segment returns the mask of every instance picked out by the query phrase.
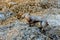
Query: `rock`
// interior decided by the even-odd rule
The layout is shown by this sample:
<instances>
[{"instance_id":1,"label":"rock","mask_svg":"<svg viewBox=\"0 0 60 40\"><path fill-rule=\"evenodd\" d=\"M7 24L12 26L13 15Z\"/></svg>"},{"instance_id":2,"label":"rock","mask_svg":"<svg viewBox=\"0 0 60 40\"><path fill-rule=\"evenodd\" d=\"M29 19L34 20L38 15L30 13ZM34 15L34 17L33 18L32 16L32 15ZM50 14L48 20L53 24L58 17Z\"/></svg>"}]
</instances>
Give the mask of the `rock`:
<instances>
[{"instance_id":1,"label":"rock","mask_svg":"<svg viewBox=\"0 0 60 40\"><path fill-rule=\"evenodd\" d=\"M46 18L45 18L50 26L60 26L60 17L59 19L60 15L56 14L49 14L49 16L48 14Z\"/></svg>"},{"instance_id":2,"label":"rock","mask_svg":"<svg viewBox=\"0 0 60 40\"><path fill-rule=\"evenodd\" d=\"M58 8L60 8L60 0L58 0Z\"/></svg>"},{"instance_id":3,"label":"rock","mask_svg":"<svg viewBox=\"0 0 60 40\"><path fill-rule=\"evenodd\" d=\"M5 20L13 15L13 13L9 11L5 12L0 11L0 21L4 21Z\"/></svg>"},{"instance_id":4,"label":"rock","mask_svg":"<svg viewBox=\"0 0 60 40\"><path fill-rule=\"evenodd\" d=\"M12 29L9 29L9 25L6 25L6 27L0 27L0 28L5 28L6 30L5 31L0 31L0 32L6 32L6 34L4 33L7 37L6 38L7 40L45 40L45 37L46 39L49 39L49 38L47 38L45 35L41 34L40 30L37 27L29 27L27 25L24 25L24 23L22 23L17 20L17 21L15 21L12 23L10 25L13 26L11 27ZM1 29L4 30L4 29ZM13 24L14 24L14 25ZM6 28L7 27L7 28ZM7 34L7 35L6 35Z\"/></svg>"},{"instance_id":5,"label":"rock","mask_svg":"<svg viewBox=\"0 0 60 40\"><path fill-rule=\"evenodd\" d=\"M4 12L0 12L0 21L1 21L5 20L6 16L5 18Z\"/></svg>"},{"instance_id":6,"label":"rock","mask_svg":"<svg viewBox=\"0 0 60 40\"><path fill-rule=\"evenodd\" d=\"M0 40L6 40L6 32L0 32Z\"/></svg>"},{"instance_id":7,"label":"rock","mask_svg":"<svg viewBox=\"0 0 60 40\"><path fill-rule=\"evenodd\" d=\"M7 18L11 17L14 13L10 11L7 11L6 14L6 18Z\"/></svg>"}]
</instances>

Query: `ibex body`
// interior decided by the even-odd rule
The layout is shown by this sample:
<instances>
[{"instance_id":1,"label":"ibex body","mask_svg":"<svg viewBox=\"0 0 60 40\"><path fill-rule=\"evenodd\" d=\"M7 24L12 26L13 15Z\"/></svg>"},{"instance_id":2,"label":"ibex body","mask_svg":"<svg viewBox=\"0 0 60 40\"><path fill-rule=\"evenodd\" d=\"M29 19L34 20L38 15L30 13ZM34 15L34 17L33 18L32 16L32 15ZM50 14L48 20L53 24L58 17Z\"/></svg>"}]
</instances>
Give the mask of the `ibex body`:
<instances>
[{"instance_id":1,"label":"ibex body","mask_svg":"<svg viewBox=\"0 0 60 40\"><path fill-rule=\"evenodd\" d=\"M28 22L30 27L33 23L34 24L38 22L40 22L41 27L44 27L48 25L48 24L47 20L46 20L40 16L35 16L28 14L30 13L26 13L22 15L22 18L25 18Z\"/></svg>"}]
</instances>

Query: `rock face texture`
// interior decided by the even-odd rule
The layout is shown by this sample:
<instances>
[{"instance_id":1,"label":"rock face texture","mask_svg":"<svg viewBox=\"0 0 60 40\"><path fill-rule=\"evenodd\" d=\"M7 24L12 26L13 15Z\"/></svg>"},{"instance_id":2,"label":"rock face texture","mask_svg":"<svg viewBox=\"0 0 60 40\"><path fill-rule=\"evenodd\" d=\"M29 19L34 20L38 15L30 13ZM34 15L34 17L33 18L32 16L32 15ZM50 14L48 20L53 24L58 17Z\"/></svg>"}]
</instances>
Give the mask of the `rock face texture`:
<instances>
[{"instance_id":1,"label":"rock face texture","mask_svg":"<svg viewBox=\"0 0 60 40\"><path fill-rule=\"evenodd\" d=\"M60 40L60 0L0 0L0 40ZM22 17L22 13L23 15L25 13L30 13L30 15L35 16L39 17L37 18L40 19L39 16L43 18L43 20L47 20L47 21L49 25L47 26L42 25L44 26L41 30L40 26L41 27L40 23L36 23L34 26L30 27L29 26L27 23L26 19L22 19L21 15Z\"/></svg>"}]
</instances>

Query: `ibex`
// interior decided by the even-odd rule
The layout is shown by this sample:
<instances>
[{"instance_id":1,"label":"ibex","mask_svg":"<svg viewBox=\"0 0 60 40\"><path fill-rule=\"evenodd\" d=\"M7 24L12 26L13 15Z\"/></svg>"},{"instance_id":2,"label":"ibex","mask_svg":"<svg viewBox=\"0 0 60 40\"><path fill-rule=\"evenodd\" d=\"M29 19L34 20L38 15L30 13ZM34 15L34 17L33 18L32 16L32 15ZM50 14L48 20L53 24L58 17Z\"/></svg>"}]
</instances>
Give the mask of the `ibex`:
<instances>
[{"instance_id":1,"label":"ibex","mask_svg":"<svg viewBox=\"0 0 60 40\"><path fill-rule=\"evenodd\" d=\"M22 15L22 18L25 18L27 21L30 27L31 26L32 26L33 23L35 26L35 23L40 22L41 27L44 27L48 25L48 24L47 20L46 20L40 16L35 16L28 14L30 13L26 13Z\"/></svg>"}]
</instances>

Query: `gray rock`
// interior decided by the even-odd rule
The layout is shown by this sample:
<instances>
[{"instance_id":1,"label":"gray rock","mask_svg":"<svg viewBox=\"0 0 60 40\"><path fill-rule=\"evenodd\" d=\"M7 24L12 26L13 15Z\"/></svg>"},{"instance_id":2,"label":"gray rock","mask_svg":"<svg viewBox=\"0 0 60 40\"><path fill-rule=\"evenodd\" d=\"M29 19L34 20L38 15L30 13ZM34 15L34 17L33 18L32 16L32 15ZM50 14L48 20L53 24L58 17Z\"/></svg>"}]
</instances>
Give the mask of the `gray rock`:
<instances>
[{"instance_id":1,"label":"gray rock","mask_svg":"<svg viewBox=\"0 0 60 40\"><path fill-rule=\"evenodd\" d=\"M60 9L60 0L58 0L58 6Z\"/></svg>"},{"instance_id":2,"label":"gray rock","mask_svg":"<svg viewBox=\"0 0 60 40\"><path fill-rule=\"evenodd\" d=\"M0 21L4 21L5 20L13 15L14 15L14 13L8 10L9 11L2 12L4 11L0 11Z\"/></svg>"},{"instance_id":3,"label":"gray rock","mask_svg":"<svg viewBox=\"0 0 60 40\"><path fill-rule=\"evenodd\" d=\"M6 16L7 18L12 16L13 14L13 13L8 11L7 13L6 11Z\"/></svg>"},{"instance_id":4,"label":"gray rock","mask_svg":"<svg viewBox=\"0 0 60 40\"><path fill-rule=\"evenodd\" d=\"M48 15L47 18L48 24L52 26L60 26L60 15Z\"/></svg>"},{"instance_id":5,"label":"gray rock","mask_svg":"<svg viewBox=\"0 0 60 40\"><path fill-rule=\"evenodd\" d=\"M36 27L29 27L26 25L23 24L25 23L22 23L17 20L18 21L14 21L13 23L7 25L1 26L0 27L3 31L0 30L0 32L2 32L1 36L2 35L3 36L4 35L3 39L8 40L8 39L11 40L45 40L45 38L47 38L45 35L41 34L40 29ZM12 29L9 30L9 29L10 25ZM22 25L21 26L21 24L22 24ZM6 36L7 36L7 37L6 38Z\"/></svg>"},{"instance_id":6,"label":"gray rock","mask_svg":"<svg viewBox=\"0 0 60 40\"><path fill-rule=\"evenodd\" d=\"M4 12L0 12L0 21L1 21L5 20L6 16L5 18Z\"/></svg>"}]
</instances>

